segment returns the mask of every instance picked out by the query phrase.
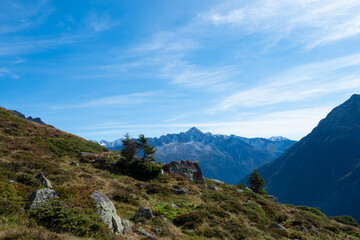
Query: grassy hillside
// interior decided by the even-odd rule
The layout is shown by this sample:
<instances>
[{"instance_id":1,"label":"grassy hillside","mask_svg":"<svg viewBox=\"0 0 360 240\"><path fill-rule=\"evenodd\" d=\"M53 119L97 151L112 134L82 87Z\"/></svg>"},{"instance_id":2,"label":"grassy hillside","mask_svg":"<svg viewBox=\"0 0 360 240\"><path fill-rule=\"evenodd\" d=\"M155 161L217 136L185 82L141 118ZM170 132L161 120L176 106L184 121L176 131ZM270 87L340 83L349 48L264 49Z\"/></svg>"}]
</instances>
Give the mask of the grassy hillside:
<instances>
[{"instance_id":1,"label":"grassy hillside","mask_svg":"<svg viewBox=\"0 0 360 240\"><path fill-rule=\"evenodd\" d=\"M243 185L220 184L207 180L208 185L213 184L218 187L218 191L212 190L202 185L197 185L178 175L165 174L149 181L141 181L125 175L116 174L113 164L121 158L118 152L109 152L101 146L64 132L47 125L42 125L18 118L4 109L0 107L0 239L126 239L120 236L113 236L95 214L95 207L89 197L94 188L104 193L113 201L122 220L131 219L141 205L153 210L155 217L150 220L140 219L134 223L134 232L125 235L133 239L145 239L142 235L136 233L136 229L140 227L156 235L158 239L306 239L360 239L360 230L351 218L343 217L335 219L327 217L317 209L278 204L268 200L266 195L255 194ZM33 177L42 172L50 179L60 198L39 209L26 210L29 195L36 189L42 188ZM175 188L188 188L189 195L176 195L171 192ZM80 152L90 152L99 154L95 159L82 158ZM268 227L275 222L281 224L285 230ZM80 163L78 167L69 165L73 161ZM173 208L175 203L179 208Z\"/></svg>"}]
</instances>

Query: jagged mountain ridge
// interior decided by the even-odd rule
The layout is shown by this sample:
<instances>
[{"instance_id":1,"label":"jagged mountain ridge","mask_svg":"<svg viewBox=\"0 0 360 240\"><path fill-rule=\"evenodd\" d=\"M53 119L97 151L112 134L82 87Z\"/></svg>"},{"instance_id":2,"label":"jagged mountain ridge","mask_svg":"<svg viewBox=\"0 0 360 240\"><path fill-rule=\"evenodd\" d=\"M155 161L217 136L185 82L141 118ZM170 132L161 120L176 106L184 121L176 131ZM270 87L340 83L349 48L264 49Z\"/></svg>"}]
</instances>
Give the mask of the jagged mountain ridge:
<instances>
[{"instance_id":1,"label":"jagged mountain ridge","mask_svg":"<svg viewBox=\"0 0 360 240\"><path fill-rule=\"evenodd\" d=\"M32 116L26 117L25 115L18 111L14 110L10 110L10 112L11 112L17 116L23 119L24 119L34 122L41 124L46 124L40 119L42 118L37 117L33 118Z\"/></svg>"},{"instance_id":2,"label":"jagged mountain ridge","mask_svg":"<svg viewBox=\"0 0 360 240\"><path fill-rule=\"evenodd\" d=\"M307 205L321 208L319 209L330 215L342 215L346 214L351 215L359 221L360 219L360 144L360 95L353 95L349 100L332 110L325 119L321 120L317 127L308 135L295 144L276 160L258 169L259 173L264 177L267 183L267 191L272 194L278 196L280 201L298 205Z\"/></svg>"},{"instance_id":3,"label":"jagged mountain ridge","mask_svg":"<svg viewBox=\"0 0 360 240\"><path fill-rule=\"evenodd\" d=\"M214 135L210 133L204 133L194 127L186 132L182 132L178 134L170 134L164 135L158 138L148 138L149 144L157 148L155 155L156 159L164 163L168 163L172 161L188 160L199 161L205 176L209 178L214 178L234 185L253 169L271 161L280 155L295 142L286 138L280 137L274 137L270 139L260 138L246 138L233 135L228 136L224 135ZM122 147L120 138L112 142L103 140L98 143L104 146L111 150L120 150Z\"/></svg>"}]
</instances>

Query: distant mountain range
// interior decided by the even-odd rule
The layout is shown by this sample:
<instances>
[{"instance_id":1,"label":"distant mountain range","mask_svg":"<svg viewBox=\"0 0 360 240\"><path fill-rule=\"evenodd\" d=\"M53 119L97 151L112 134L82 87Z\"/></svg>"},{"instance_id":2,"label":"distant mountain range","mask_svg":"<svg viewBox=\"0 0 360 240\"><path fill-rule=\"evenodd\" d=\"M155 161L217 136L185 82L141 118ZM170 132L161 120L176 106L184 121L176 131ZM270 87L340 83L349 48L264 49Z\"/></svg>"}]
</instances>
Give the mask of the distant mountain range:
<instances>
[{"instance_id":1,"label":"distant mountain range","mask_svg":"<svg viewBox=\"0 0 360 240\"><path fill-rule=\"evenodd\" d=\"M320 208L324 212L329 215L350 215L360 221L360 95L353 95L349 100L332 110L318 125L312 132L290 148L281 156L272 162L259 168L258 172L265 178L268 192L278 197L281 202L299 205L306 205Z\"/></svg>"},{"instance_id":2,"label":"distant mountain range","mask_svg":"<svg viewBox=\"0 0 360 240\"><path fill-rule=\"evenodd\" d=\"M24 119L34 122L41 124L46 124L40 119L42 118L36 117L34 118L30 116L28 117L27 117L23 114L22 113L15 110L10 110L12 113L23 119Z\"/></svg>"},{"instance_id":3,"label":"distant mountain range","mask_svg":"<svg viewBox=\"0 0 360 240\"><path fill-rule=\"evenodd\" d=\"M246 138L233 135L228 136L222 135L214 135L210 133L204 133L194 127L186 132L182 132L178 134L169 134L156 138L149 138L149 144L157 148L155 155L156 159L164 163L168 163L172 161L188 160L199 161L201 167L205 176L209 178L214 178L232 184L236 184L247 174L254 169L273 160L284 152L288 148L296 142L283 137L273 137L268 139L262 138ZM111 150L121 150L122 146L121 138L112 142L103 140L98 143Z\"/></svg>"}]
</instances>

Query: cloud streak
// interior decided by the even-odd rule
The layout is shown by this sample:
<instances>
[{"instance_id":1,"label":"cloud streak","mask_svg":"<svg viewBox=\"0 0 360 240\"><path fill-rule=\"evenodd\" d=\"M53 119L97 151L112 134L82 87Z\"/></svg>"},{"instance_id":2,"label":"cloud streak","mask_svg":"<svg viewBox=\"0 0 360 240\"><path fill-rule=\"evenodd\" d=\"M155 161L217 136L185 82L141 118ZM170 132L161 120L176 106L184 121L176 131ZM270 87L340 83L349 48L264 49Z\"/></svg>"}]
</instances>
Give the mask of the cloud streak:
<instances>
[{"instance_id":1,"label":"cloud streak","mask_svg":"<svg viewBox=\"0 0 360 240\"><path fill-rule=\"evenodd\" d=\"M90 27L93 31L98 32L104 31L109 29L117 25L117 22L112 19L111 15L107 13L91 12L86 16L85 21Z\"/></svg>"},{"instance_id":2,"label":"cloud streak","mask_svg":"<svg viewBox=\"0 0 360 240\"><path fill-rule=\"evenodd\" d=\"M353 92L360 89L360 73L359 69L360 61L360 53L319 63L308 64L289 70L282 74L274 76L260 82L263 84L246 90L242 90L223 99L216 107L209 110L210 113L229 110L234 111L241 107L246 107L251 108L293 101L305 100L315 96L317 97L336 92L345 91ZM347 67L347 73L340 72ZM348 69L352 67L354 69Z\"/></svg>"},{"instance_id":3,"label":"cloud streak","mask_svg":"<svg viewBox=\"0 0 360 240\"><path fill-rule=\"evenodd\" d=\"M86 102L73 104L67 104L57 105L53 108L58 109L71 109L80 108L99 107L113 105L128 105L139 104L143 103L147 101L152 97L155 96L155 92L145 92L141 93L134 93L130 94L122 95L107 97L100 98L91 100Z\"/></svg>"},{"instance_id":4,"label":"cloud streak","mask_svg":"<svg viewBox=\"0 0 360 240\"><path fill-rule=\"evenodd\" d=\"M0 34L3 34L15 32L23 30L27 28L42 24L47 20L47 18L56 10L50 6L50 2L46 0L26 2L22 2L17 0L2 0L0 3L1 14L0 19Z\"/></svg>"},{"instance_id":5,"label":"cloud streak","mask_svg":"<svg viewBox=\"0 0 360 240\"><path fill-rule=\"evenodd\" d=\"M345 0L341 1L335 0L307 0L303 1L283 0L265 0L243 1L233 1L231 0L210 10L199 15L203 20L216 25L228 25L237 27L239 30L246 34L262 33L267 34L275 34L279 37L302 42L309 49L336 41L360 35L360 2L356 0Z\"/></svg>"}]
</instances>

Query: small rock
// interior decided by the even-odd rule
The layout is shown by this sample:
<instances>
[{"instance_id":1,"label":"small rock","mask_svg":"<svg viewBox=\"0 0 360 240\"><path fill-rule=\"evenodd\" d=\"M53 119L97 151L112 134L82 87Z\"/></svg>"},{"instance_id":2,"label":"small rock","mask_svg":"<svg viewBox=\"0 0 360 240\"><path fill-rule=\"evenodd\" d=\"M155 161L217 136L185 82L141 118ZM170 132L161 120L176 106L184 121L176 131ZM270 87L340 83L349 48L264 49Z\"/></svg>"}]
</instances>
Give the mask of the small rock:
<instances>
[{"instance_id":1,"label":"small rock","mask_svg":"<svg viewBox=\"0 0 360 240\"><path fill-rule=\"evenodd\" d=\"M276 203L277 201L278 203L278 198L271 195L269 195L267 196L270 201L271 199L271 201Z\"/></svg>"},{"instance_id":2,"label":"small rock","mask_svg":"<svg viewBox=\"0 0 360 240\"><path fill-rule=\"evenodd\" d=\"M211 184L208 188L213 190L218 191L218 189L215 185Z\"/></svg>"},{"instance_id":3,"label":"small rock","mask_svg":"<svg viewBox=\"0 0 360 240\"><path fill-rule=\"evenodd\" d=\"M52 188L52 184L51 183L43 174L44 173L41 173L37 175L36 178L41 184L48 188Z\"/></svg>"},{"instance_id":4,"label":"small rock","mask_svg":"<svg viewBox=\"0 0 360 240\"><path fill-rule=\"evenodd\" d=\"M69 164L72 166L79 166L79 164L77 162L73 161Z\"/></svg>"},{"instance_id":5,"label":"small rock","mask_svg":"<svg viewBox=\"0 0 360 240\"><path fill-rule=\"evenodd\" d=\"M225 184L225 182L215 179L209 179L218 184Z\"/></svg>"},{"instance_id":6,"label":"small rock","mask_svg":"<svg viewBox=\"0 0 360 240\"><path fill-rule=\"evenodd\" d=\"M245 191L241 189L237 189L236 191L240 193L243 193Z\"/></svg>"},{"instance_id":7,"label":"small rock","mask_svg":"<svg viewBox=\"0 0 360 240\"><path fill-rule=\"evenodd\" d=\"M8 180L9 183L16 184L17 182L13 180Z\"/></svg>"},{"instance_id":8,"label":"small rock","mask_svg":"<svg viewBox=\"0 0 360 240\"><path fill-rule=\"evenodd\" d=\"M308 230L305 226L301 225L300 230L303 232L307 232Z\"/></svg>"},{"instance_id":9,"label":"small rock","mask_svg":"<svg viewBox=\"0 0 360 240\"><path fill-rule=\"evenodd\" d=\"M141 183L136 183L135 185L140 189L145 189L146 187L146 185Z\"/></svg>"},{"instance_id":10,"label":"small rock","mask_svg":"<svg viewBox=\"0 0 360 240\"><path fill-rule=\"evenodd\" d=\"M122 221L122 223L124 227L124 233L128 233L132 232L132 230L133 224L128 220L124 220L126 221Z\"/></svg>"},{"instance_id":11,"label":"small rock","mask_svg":"<svg viewBox=\"0 0 360 240\"><path fill-rule=\"evenodd\" d=\"M122 224L121 219L117 214L116 209L114 205L110 199L105 195L102 193L98 191L94 191L91 195L92 199L93 199L97 206L97 213L105 224L109 226L110 230L111 228L115 234L122 234L124 229L124 227Z\"/></svg>"},{"instance_id":12,"label":"small rock","mask_svg":"<svg viewBox=\"0 0 360 240\"><path fill-rule=\"evenodd\" d=\"M319 233L313 225L311 228L312 232L313 232L317 235L319 235Z\"/></svg>"},{"instance_id":13,"label":"small rock","mask_svg":"<svg viewBox=\"0 0 360 240\"><path fill-rule=\"evenodd\" d=\"M157 227L153 227L153 230L157 233L161 233L162 229Z\"/></svg>"},{"instance_id":14,"label":"small rock","mask_svg":"<svg viewBox=\"0 0 360 240\"><path fill-rule=\"evenodd\" d=\"M137 228L137 232L138 232L148 238L153 239L157 239L156 236L150 233L142 228Z\"/></svg>"},{"instance_id":15,"label":"small rock","mask_svg":"<svg viewBox=\"0 0 360 240\"><path fill-rule=\"evenodd\" d=\"M144 207L140 207L137 211L134 216L134 219L135 221L140 218L151 219L154 217L152 212L153 211Z\"/></svg>"},{"instance_id":16,"label":"small rock","mask_svg":"<svg viewBox=\"0 0 360 240\"><path fill-rule=\"evenodd\" d=\"M174 208L179 209L180 207L173 203L171 203L171 207Z\"/></svg>"},{"instance_id":17,"label":"small rock","mask_svg":"<svg viewBox=\"0 0 360 240\"><path fill-rule=\"evenodd\" d=\"M286 229L281 225L275 222L273 223L269 226L269 229L275 228L286 231Z\"/></svg>"},{"instance_id":18,"label":"small rock","mask_svg":"<svg viewBox=\"0 0 360 240\"><path fill-rule=\"evenodd\" d=\"M54 190L47 188L44 188L37 190L32 193L29 199L29 205L28 203L29 208L33 208L38 207L47 202L53 198L57 198L58 196L58 195Z\"/></svg>"},{"instance_id":19,"label":"small rock","mask_svg":"<svg viewBox=\"0 0 360 240\"><path fill-rule=\"evenodd\" d=\"M97 157L98 155L93 153L87 152L81 152L81 155L82 157L87 156L92 156Z\"/></svg>"},{"instance_id":20,"label":"small rock","mask_svg":"<svg viewBox=\"0 0 360 240\"><path fill-rule=\"evenodd\" d=\"M172 190L174 194L182 195L186 195L188 193L188 189L184 188L179 188L181 189L174 189Z\"/></svg>"}]
</instances>

